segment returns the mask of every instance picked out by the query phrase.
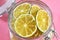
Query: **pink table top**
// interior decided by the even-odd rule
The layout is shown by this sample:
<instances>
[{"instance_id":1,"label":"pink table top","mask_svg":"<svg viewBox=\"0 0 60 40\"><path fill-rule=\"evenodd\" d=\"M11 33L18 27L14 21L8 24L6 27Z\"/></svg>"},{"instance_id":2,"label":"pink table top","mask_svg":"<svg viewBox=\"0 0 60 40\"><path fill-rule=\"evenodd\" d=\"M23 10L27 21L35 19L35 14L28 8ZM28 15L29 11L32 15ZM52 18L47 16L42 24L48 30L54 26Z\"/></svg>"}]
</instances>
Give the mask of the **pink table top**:
<instances>
[{"instance_id":1,"label":"pink table top","mask_svg":"<svg viewBox=\"0 0 60 40\"><path fill-rule=\"evenodd\" d=\"M55 29L60 37L60 0L41 0L44 2L49 6L52 11L53 17L53 19L55 26L56 29ZM10 40L9 34L8 23L8 15L6 14L3 15L5 16L0 17L0 40ZM57 40L55 37L51 40ZM59 38L59 40L60 40L60 39Z\"/></svg>"}]
</instances>

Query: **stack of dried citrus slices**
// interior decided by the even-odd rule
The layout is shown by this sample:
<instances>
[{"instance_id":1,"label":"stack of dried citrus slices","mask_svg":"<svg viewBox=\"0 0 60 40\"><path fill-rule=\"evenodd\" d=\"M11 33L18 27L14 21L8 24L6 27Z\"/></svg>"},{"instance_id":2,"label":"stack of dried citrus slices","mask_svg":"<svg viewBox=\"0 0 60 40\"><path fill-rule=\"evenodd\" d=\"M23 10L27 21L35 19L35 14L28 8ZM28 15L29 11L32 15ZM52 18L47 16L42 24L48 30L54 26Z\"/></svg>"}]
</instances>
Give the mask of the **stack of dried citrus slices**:
<instances>
[{"instance_id":1,"label":"stack of dried citrus slices","mask_svg":"<svg viewBox=\"0 0 60 40\"><path fill-rule=\"evenodd\" d=\"M50 25L50 22L51 21L48 12L46 12L44 9L41 8L40 6L34 4L32 5L30 3L23 3L17 6L13 11L13 16L14 18L13 19L15 19L15 20L13 20L14 21L12 25L14 24L14 29L15 31L19 36L27 38L26 37L32 37L34 35L35 36L39 34L45 33L48 29ZM36 34L37 33L37 34ZM36 35L35 35L36 34Z\"/></svg>"}]
</instances>

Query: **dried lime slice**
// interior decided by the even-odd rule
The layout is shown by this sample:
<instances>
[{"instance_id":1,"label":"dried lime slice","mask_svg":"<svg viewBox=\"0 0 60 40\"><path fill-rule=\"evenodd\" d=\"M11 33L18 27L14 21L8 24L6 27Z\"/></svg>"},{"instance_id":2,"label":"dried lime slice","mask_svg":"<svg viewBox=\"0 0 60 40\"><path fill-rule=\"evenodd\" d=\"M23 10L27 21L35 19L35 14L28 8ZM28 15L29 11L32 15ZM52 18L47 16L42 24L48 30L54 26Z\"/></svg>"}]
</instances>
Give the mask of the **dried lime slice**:
<instances>
[{"instance_id":1,"label":"dried lime slice","mask_svg":"<svg viewBox=\"0 0 60 40\"><path fill-rule=\"evenodd\" d=\"M42 9L39 7L41 6L36 5L32 5L30 13L31 14L36 18L36 17L38 10Z\"/></svg>"},{"instance_id":2,"label":"dried lime slice","mask_svg":"<svg viewBox=\"0 0 60 40\"><path fill-rule=\"evenodd\" d=\"M20 15L22 14L26 14L29 13L30 7L31 9L31 4L27 3L24 3L19 5L14 9L13 14L14 18L16 18Z\"/></svg>"},{"instance_id":3,"label":"dried lime slice","mask_svg":"<svg viewBox=\"0 0 60 40\"><path fill-rule=\"evenodd\" d=\"M45 32L47 31L50 26L51 20L50 21L50 16L48 14L45 10L39 10L36 17L36 22L38 27L40 31Z\"/></svg>"},{"instance_id":4,"label":"dried lime slice","mask_svg":"<svg viewBox=\"0 0 60 40\"><path fill-rule=\"evenodd\" d=\"M29 37L33 35L36 31L37 29L35 20L33 16L29 14L21 14L16 20L14 24L16 33L22 37Z\"/></svg>"}]
</instances>

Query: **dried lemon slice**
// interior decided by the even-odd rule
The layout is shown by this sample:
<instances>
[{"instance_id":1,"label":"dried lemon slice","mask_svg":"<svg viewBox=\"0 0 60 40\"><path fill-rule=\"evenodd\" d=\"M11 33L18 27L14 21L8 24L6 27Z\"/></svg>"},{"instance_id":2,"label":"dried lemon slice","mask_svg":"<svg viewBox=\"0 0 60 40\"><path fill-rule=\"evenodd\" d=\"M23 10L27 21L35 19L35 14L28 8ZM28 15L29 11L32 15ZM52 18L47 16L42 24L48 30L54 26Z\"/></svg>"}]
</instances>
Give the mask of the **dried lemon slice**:
<instances>
[{"instance_id":1,"label":"dried lemon slice","mask_svg":"<svg viewBox=\"0 0 60 40\"><path fill-rule=\"evenodd\" d=\"M45 10L39 10L36 17L36 22L39 30L43 32L46 32L50 26L51 20L50 22L50 18L48 14Z\"/></svg>"},{"instance_id":2,"label":"dried lemon slice","mask_svg":"<svg viewBox=\"0 0 60 40\"><path fill-rule=\"evenodd\" d=\"M36 17L38 10L42 9L37 5L32 5L30 13L31 14L35 17Z\"/></svg>"},{"instance_id":3,"label":"dried lemon slice","mask_svg":"<svg viewBox=\"0 0 60 40\"><path fill-rule=\"evenodd\" d=\"M16 33L20 36L23 37L29 37L33 35L36 31L37 29L35 20L33 16L29 14L21 14L16 20L14 24Z\"/></svg>"},{"instance_id":4,"label":"dried lemon slice","mask_svg":"<svg viewBox=\"0 0 60 40\"><path fill-rule=\"evenodd\" d=\"M13 14L14 18L16 18L20 15L22 14L26 14L30 12L29 11L31 6L32 5L28 3L24 3L19 5L14 9Z\"/></svg>"}]
</instances>

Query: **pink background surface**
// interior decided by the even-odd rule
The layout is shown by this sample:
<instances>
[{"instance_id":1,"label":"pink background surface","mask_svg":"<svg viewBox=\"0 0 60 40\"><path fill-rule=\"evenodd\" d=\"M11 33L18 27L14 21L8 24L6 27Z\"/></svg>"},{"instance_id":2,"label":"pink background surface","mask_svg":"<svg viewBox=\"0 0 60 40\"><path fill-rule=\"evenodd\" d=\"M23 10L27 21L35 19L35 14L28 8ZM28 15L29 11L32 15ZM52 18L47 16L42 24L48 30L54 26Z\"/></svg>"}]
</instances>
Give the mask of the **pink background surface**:
<instances>
[{"instance_id":1,"label":"pink background surface","mask_svg":"<svg viewBox=\"0 0 60 40\"><path fill-rule=\"evenodd\" d=\"M53 19L55 26L56 29L55 29L60 37L60 0L41 0L44 2L49 6L52 11L53 17ZM0 18L0 40L10 40L9 34L8 23L8 16L9 15L5 14L1 17ZM55 36L52 40L56 40ZM0 0L0 1L1 1L2 0ZM59 38L59 40L60 40L60 39Z\"/></svg>"},{"instance_id":2,"label":"pink background surface","mask_svg":"<svg viewBox=\"0 0 60 40\"><path fill-rule=\"evenodd\" d=\"M7 0L0 0L0 6L4 4L6 1Z\"/></svg>"}]
</instances>

